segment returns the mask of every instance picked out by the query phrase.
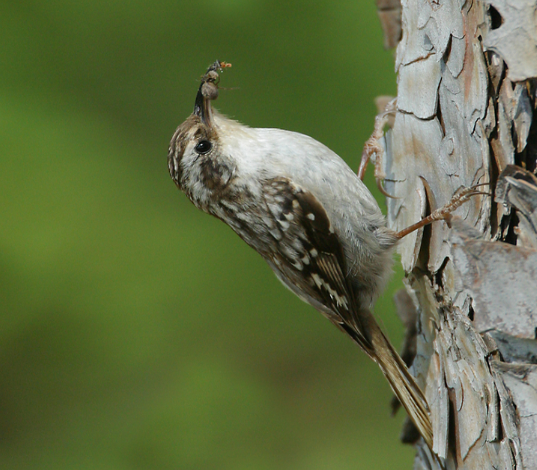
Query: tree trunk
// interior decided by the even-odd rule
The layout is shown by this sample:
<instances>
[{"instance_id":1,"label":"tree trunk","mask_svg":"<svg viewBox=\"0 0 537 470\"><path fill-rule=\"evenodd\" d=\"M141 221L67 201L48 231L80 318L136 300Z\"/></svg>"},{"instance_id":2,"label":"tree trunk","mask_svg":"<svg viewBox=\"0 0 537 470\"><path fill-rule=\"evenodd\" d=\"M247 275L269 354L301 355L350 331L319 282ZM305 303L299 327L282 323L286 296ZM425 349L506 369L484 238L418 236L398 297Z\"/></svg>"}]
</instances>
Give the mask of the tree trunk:
<instances>
[{"instance_id":1,"label":"tree trunk","mask_svg":"<svg viewBox=\"0 0 537 470\"><path fill-rule=\"evenodd\" d=\"M535 0L439 0L402 0L402 4L393 6L377 0L388 45L397 43L396 68L398 75L397 114L385 138L384 170L386 191L398 199L388 199L388 224L397 231L415 222L435 208L444 205L459 188L490 182L490 195L477 196L457 210L451 228L442 221L404 238L398 248L406 275L406 293L398 296L399 311L406 318L417 312L417 326L408 330L406 357L413 361L413 370L428 399L434 431L434 457L422 442L418 440L415 468L537 469L537 180L535 176L537 149L537 120L535 116L537 78L537 8ZM408 425L403 440L413 440Z\"/></svg>"}]
</instances>

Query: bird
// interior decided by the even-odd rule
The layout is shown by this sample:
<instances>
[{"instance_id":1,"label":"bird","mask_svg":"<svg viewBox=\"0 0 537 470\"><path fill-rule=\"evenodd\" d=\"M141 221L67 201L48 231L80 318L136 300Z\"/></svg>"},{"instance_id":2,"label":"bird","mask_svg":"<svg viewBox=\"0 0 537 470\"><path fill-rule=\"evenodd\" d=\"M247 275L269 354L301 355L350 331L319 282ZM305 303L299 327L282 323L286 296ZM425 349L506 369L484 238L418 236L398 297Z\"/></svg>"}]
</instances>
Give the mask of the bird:
<instances>
[{"instance_id":1,"label":"bird","mask_svg":"<svg viewBox=\"0 0 537 470\"><path fill-rule=\"evenodd\" d=\"M226 117L214 109L210 103L218 97L219 72L231 65L216 60L203 76L196 97L193 113L177 128L171 140L168 153L168 167L171 178L197 208L223 221L264 258L279 280L296 295L322 313L329 321L346 334L377 364L429 448L433 447L433 434L428 404L423 392L403 361L378 324L372 312L372 306L383 290L392 270L394 248L402 236L435 220L443 219L476 191L467 191L463 196L403 231L397 233L386 226L386 221L375 199L362 181L343 159L323 144L308 136L287 130L249 127Z\"/></svg>"}]
</instances>

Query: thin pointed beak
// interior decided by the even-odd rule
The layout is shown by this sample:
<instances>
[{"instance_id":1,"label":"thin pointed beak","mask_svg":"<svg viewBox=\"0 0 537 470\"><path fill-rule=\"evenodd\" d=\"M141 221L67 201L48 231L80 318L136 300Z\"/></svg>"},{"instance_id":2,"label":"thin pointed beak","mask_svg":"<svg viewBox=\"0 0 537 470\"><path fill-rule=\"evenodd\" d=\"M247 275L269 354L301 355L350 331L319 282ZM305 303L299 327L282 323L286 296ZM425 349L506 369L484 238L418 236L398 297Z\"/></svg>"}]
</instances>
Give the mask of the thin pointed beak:
<instances>
[{"instance_id":1,"label":"thin pointed beak","mask_svg":"<svg viewBox=\"0 0 537 470\"><path fill-rule=\"evenodd\" d=\"M218 95L218 90L219 74L224 68L231 67L231 64L225 62L215 61L208 69L204 76L202 77L200 86L196 98L193 114L199 116L203 123L212 128L212 109L210 101L217 99Z\"/></svg>"}]
</instances>

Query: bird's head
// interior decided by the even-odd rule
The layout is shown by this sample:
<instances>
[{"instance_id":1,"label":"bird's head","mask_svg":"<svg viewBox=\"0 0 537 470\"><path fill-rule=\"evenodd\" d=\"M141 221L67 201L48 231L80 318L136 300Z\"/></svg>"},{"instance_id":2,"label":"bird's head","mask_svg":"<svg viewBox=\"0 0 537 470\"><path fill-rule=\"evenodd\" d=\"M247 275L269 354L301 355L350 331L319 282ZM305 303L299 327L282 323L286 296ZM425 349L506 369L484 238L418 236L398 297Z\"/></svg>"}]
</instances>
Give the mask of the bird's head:
<instances>
[{"instance_id":1,"label":"bird's head","mask_svg":"<svg viewBox=\"0 0 537 470\"><path fill-rule=\"evenodd\" d=\"M226 135L232 133L230 128L246 127L225 118L212 109L211 101L217 99L219 92L218 84L219 80L219 72L232 65L225 62L217 61L211 65L203 76L196 97L193 113L178 127L171 140L168 153L168 166L171 177L179 188L186 192L197 206L200 198L206 199L208 190L212 193L226 186L232 174L231 164L225 156L224 144Z\"/></svg>"},{"instance_id":2,"label":"bird's head","mask_svg":"<svg viewBox=\"0 0 537 470\"><path fill-rule=\"evenodd\" d=\"M181 188L181 182L184 165L196 160L201 156L208 155L215 150L218 142L218 135L215 124L214 113L210 102L218 98L219 71L232 65L224 62L217 61L211 65L203 76L197 94L193 113L180 125L174 134L170 143L168 155L168 163L170 174L175 183Z\"/></svg>"}]
</instances>

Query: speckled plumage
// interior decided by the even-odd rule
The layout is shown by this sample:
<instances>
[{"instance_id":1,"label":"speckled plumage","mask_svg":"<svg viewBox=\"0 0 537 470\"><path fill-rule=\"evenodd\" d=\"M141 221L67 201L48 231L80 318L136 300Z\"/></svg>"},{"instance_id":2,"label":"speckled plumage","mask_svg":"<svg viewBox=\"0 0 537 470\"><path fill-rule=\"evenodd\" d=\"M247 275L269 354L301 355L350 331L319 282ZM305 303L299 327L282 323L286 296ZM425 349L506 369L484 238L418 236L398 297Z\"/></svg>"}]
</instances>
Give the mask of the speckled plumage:
<instances>
[{"instance_id":1,"label":"speckled plumage","mask_svg":"<svg viewBox=\"0 0 537 470\"><path fill-rule=\"evenodd\" d=\"M244 126L217 113L211 108L210 100L217 97L217 76L210 70L201 82L194 113L178 128L171 141L168 157L170 174L177 185L198 208L224 221L249 245L261 254L280 280L297 295L320 311L334 324L352 337L372 359L376 361L428 444L432 445L432 433L425 399L400 358L378 326L369 309L384 287L392 267L392 249L398 238L385 225L385 220L376 202L364 184L343 160L324 145L305 135L277 129L257 129Z\"/></svg>"},{"instance_id":2,"label":"speckled plumage","mask_svg":"<svg viewBox=\"0 0 537 470\"><path fill-rule=\"evenodd\" d=\"M181 128L175 135L170 148L184 152L179 159L177 153L170 160L171 173L178 186L184 190L197 207L223 220L247 242L262 254L271 263L271 253L288 249L290 262L297 264L302 256L289 245L303 228L297 225L298 220L283 220L280 213L287 207L292 215L292 203L296 194L301 194L313 201L318 201L315 193L323 193L323 203L316 206L323 207L346 261L345 275L351 279L360 304L369 307L383 287L391 268L391 248L397 239L385 227L385 221L376 202L362 182L341 158L326 147L308 136L278 129L252 129L229 120L214 112L213 150L207 155L196 155L192 144L209 133L198 130L203 127L202 121L188 118L189 129ZM185 138L192 142L184 144Z\"/></svg>"}]
</instances>

